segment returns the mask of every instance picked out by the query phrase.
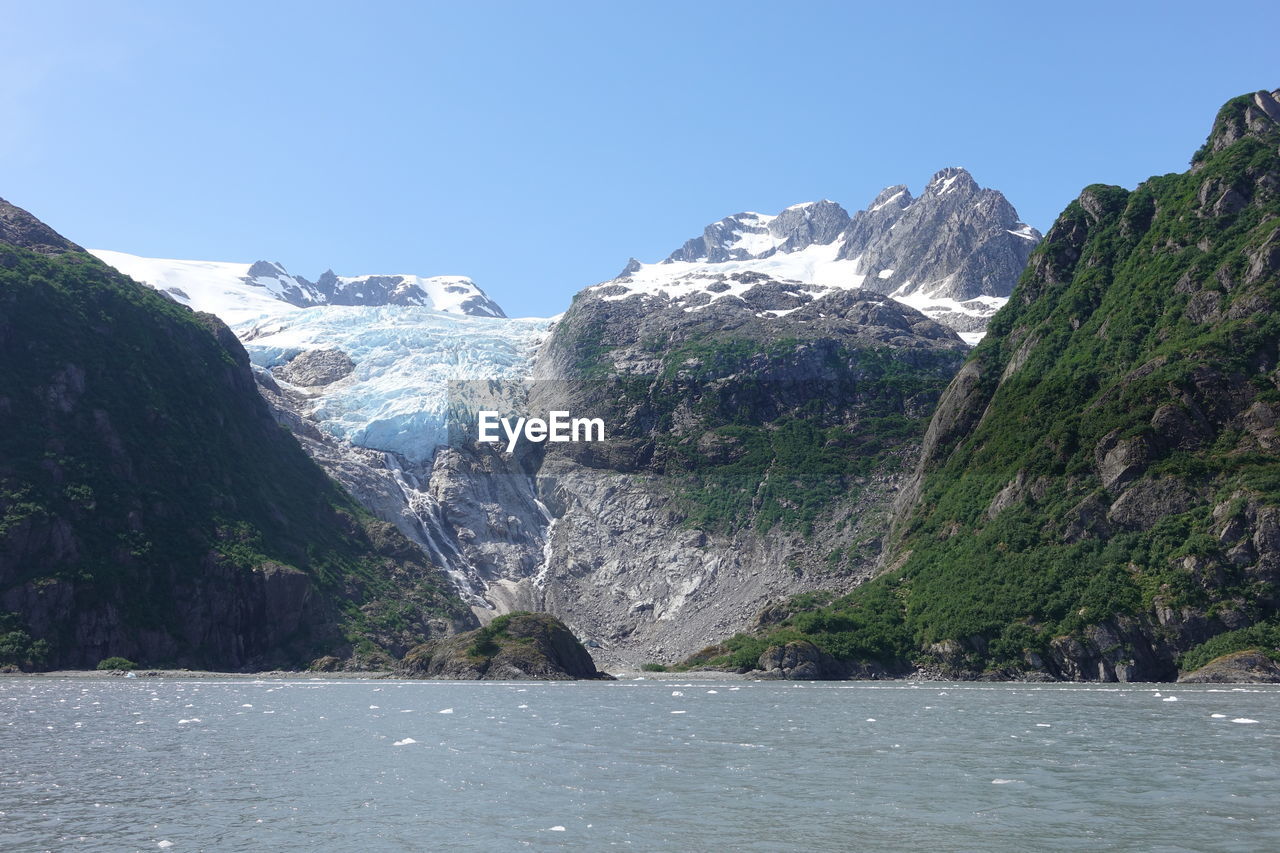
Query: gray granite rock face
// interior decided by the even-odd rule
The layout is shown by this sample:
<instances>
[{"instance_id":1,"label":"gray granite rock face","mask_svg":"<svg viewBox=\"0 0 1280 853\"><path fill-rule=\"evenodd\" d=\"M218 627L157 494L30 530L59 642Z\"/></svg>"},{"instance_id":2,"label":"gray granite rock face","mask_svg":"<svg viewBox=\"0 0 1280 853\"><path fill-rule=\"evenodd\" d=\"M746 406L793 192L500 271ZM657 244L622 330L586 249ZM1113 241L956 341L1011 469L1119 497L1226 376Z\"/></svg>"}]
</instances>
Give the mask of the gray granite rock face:
<instances>
[{"instance_id":1,"label":"gray granite rock face","mask_svg":"<svg viewBox=\"0 0 1280 853\"><path fill-rule=\"evenodd\" d=\"M849 214L837 202L824 201L788 207L769 222L768 229L773 236L781 241L773 253L798 251L814 244L829 244L839 238L850 222Z\"/></svg>"},{"instance_id":2,"label":"gray granite rock face","mask_svg":"<svg viewBox=\"0 0 1280 853\"><path fill-rule=\"evenodd\" d=\"M862 220L855 217L841 250L841 258L860 258L859 271L867 276L863 286L883 293L927 293L963 301L981 296L1007 297L1042 235L1019 221L1016 211L999 191L980 188L965 169L947 168L934 175L920 198L902 203L910 196L902 195ZM880 217L873 228L872 216Z\"/></svg>"}]
</instances>

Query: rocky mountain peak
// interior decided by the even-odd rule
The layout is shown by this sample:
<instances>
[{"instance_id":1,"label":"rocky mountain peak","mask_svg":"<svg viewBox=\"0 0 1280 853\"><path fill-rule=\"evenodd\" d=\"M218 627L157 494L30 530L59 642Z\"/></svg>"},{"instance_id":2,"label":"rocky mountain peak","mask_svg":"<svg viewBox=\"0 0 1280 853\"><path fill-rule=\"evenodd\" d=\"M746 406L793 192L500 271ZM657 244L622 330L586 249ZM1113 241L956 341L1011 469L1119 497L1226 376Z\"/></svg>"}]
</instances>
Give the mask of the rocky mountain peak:
<instances>
[{"instance_id":1,"label":"rocky mountain peak","mask_svg":"<svg viewBox=\"0 0 1280 853\"><path fill-rule=\"evenodd\" d=\"M1207 143L1193 158L1193 164L1199 163L1210 153L1215 153L1224 149L1247 136L1273 138L1280 133L1280 89L1269 91L1262 90L1252 94L1240 96L1229 101L1219 111Z\"/></svg>"},{"instance_id":2,"label":"rocky mountain peak","mask_svg":"<svg viewBox=\"0 0 1280 853\"><path fill-rule=\"evenodd\" d=\"M253 263L250 267L247 273L248 277L252 278L260 276L275 277L288 274L285 269L280 263L270 261L260 260Z\"/></svg>"},{"instance_id":3,"label":"rocky mountain peak","mask_svg":"<svg viewBox=\"0 0 1280 853\"><path fill-rule=\"evenodd\" d=\"M671 254L666 260L670 262L678 261L716 263L753 258L763 250L772 249L773 241L768 226L773 217L753 212L742 212L707 225L702 236L688 240L682 247Z\"/></svg>"},{"instance_id":4,"label":"rocky mountain peak","mask_svg":"<svg viewBox=\"0 0 1280 853\"><path fill-rule=\"evenodd\" d=\"M918 198L912 199L905 187L890 187L880 193L867 210L854 215L838 257L859 261L859 274L865 276L863 287L905 298L917 293L935 299L950 299L963 302L977 298L1006 298L1042 235L1018 219L1017 211L999 191L981 187L965 168L951 167L937 171Z\"/></svg>"},{"instance_id":5,"label":"rocky mountain peak","mask_svg":"<svg viewBox=\"0 0 1280 853\"><path fill-rule=\"evenodd\" d=\"M926 186L922 198L930 196L938 197L956 194L963 196L978 192L980 187L967 170L961 167L948 167L937 172Z\"/></svg>"},{"instance_id":6,"label":"rocky mountain peak","mask_svg":"<svg viewBox=\"0 0 1280 853\"><path fill-rule=\"evenodd\" d=\"M0 198L0 242L22 248L26 248L45 255L84 251L81 247L67 240L27 211Z\"/></svg>"},{"instance_id":7,"label":"rocky mountain peak","mask_svg":"<svg viewBox=\"0 0 1280 853\"><path fill-rule=\"evenodd\" d=\"M901 300L960 332L976 335L1005 300L1042 235L1018 219L1017 211L999 191L981 187L965 168L951 167L937 171L918 198L903 184L885 187L867 207L851 215L837 202L824 200L793 205L774 215L739 213L708 225L701 236L688 241L660 264L643 264L632 258L617 278L590 290L606 300L646 295L670 298L692 311L715 301L738 299L750 286L741 275L762 276L776 283L804 284L810 296L829 289L861 288ZM780 312L796 307L777 305L757 310Z\"/></svg>"},{"instance_id":8,"label":"rocky mountain peak","mask_svg":"<svg viewBox=\"0 0 1280 853\"><path fill-rule=\"evenodd\" d=\"M836 240L849 224L850 216L842 206L827 200L789 206L768 223L768 230L774 237L782 241L773 252L788 252L797 251L814 244L829 244Z\"/></svg>"},{"instance_id":9,"label":"rocky mountain peak","mask_svg":"<svg viewBox=\"0 0 1280 853\"><path fill-rule=\"evenodd\" d=\"M866 212L876 212L882 209L890 208L900 210L910 205L915 199L906 185L895 185L886 188L877 195L868 208Z\"/></svg>"}]
</instances>

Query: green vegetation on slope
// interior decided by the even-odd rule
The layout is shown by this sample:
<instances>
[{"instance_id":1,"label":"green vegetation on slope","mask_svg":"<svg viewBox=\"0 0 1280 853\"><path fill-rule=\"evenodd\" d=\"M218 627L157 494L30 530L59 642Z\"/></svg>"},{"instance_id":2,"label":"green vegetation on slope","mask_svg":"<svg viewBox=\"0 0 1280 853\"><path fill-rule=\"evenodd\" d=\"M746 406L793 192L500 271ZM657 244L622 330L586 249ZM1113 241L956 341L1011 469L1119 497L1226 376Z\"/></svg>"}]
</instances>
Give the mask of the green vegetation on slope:
<instances>
[{"instance_id":1,"label":"green vegetation on slope","mask_svg":"<svg viewBox=\"0 0 1280 853\"><path fill-rule=\"evenodd\" d=\"M816 611L795 614L763 638L740 639L742 664L761 643L776 644L798 634L844 659L944 660L963 670L1043 668L1068 677L1103 677L1097 666L1128 665L1132 677L1172 677L1175 656L1213 635L1275 614L1279 541L1271 533L1280 503L1280 468L1274 423L1280 410L1280 312L1280 129L1245 97L1227 104L1192 172L1152 178L1134 191L1093 185L1066 209L1036 252L1015 291L939 407L917 503L901 530L900 561L891 573ZM840 625L844 615L871 609L879 614L869 635ZM1220 655L1232 641L1200 646ZM1186 669L1204 656L1198 651L1180 661Z\"/></svg>"},{"instance_id":2,"label":"green vegetation on slope","mask_svg":"<svg viewBox=\"0 0 1280 853\"><path fill-rule=\"evenodd\" d=\"M304 663L317 653L345 648L371 658L421 640L428 615L459 616L463 608L444 580L389 526L371 519L305 455L292 437L274 423L255 389L243 349L215 318L193 313L77 251L48 256L0 243L0 522L0 599L9 603L9 637L38 636L45 648L15 639L2 664L88 666L117 653L151 666L165 662L225 669L257 662Z\"/></svg>"},{"instance_id":3,"label":"green vegetation on slope","mask_svg":"<svg viewBox=\"0 0 1280 853\"><path fill-rule=\"evenodd\" d=\"M1259 650L1273 660L1280 661L1280 624L1272 622L1260 624L1217 635L1179 657L1179 668L1185 672L1194 671L1215 659L1231 653L1255 649Z\"/></svg>"},{"instance_id":4,"label":"green vegetation on slope","mask_svg":"<svg viewBox=\"0 0 1280 853\"><path fill-rule=\"evenodd\" d=\"M664 340L652 343L652 356L661 365L654 376L620 376L601 382L601 398L612 410L611 423L624 424L631 437L652 443L654 468L664 472L684 505L687 525L703 530L731 531L750 526L763 533L775 526L808 533L816 520L859 489L862 478L900 470L906 448L914 447L923 434L930 409L960 358L956 352L945 350L904 353L889 347L851 346L829 340L778 339L764 342L732 332L706 331L669 348ZM597 361L584 367L587 376L600 373ZM597 360L603 351L593 345Z\"/></svg>"}]
</instances>

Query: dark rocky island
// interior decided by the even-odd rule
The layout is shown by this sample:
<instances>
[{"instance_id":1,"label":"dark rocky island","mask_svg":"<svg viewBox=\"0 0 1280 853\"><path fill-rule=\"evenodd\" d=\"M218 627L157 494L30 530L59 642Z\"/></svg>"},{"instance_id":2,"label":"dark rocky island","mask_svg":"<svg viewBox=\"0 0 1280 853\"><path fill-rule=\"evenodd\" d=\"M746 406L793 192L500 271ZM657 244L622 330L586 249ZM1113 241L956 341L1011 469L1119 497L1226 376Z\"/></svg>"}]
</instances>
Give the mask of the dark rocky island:
<instances>
[{"instance_id":1,"label":"dark rocky island","mask_svg":"<svg viewBox=\"0 0 1280 853\"><path fill-rule=\"evenodd\" d=\"M597 670L589 653L564 624L549 614L518 611L497 617L483 628L427 642L407 652L396 673L403 676L436 679L486 680L538 679L546 680L609 679L613 677Z\"/></svg>"}]
</instances>

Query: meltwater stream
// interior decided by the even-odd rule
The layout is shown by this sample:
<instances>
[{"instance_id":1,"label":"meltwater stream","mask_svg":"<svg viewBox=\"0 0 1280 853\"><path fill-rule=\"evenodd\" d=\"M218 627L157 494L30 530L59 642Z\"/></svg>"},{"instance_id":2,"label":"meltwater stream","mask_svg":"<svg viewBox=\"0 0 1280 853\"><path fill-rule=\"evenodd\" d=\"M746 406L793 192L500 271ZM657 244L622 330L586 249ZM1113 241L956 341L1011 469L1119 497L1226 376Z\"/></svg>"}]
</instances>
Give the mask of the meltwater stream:
<instances>
[{"instance_id":1,"label":"meltwater stream","mask_svg":"<svg viewBox=\"0 0 1280 853\"><path fill-rule=\"evenodd\" d=\"M1280 848L1280 687L1230 687L633 681L606 683L451 683L372 680L191 680L0 678L0 850L221 850L225 851L400 850L1046 850L1254 851Z\"/></svg>"}]
</instances>

